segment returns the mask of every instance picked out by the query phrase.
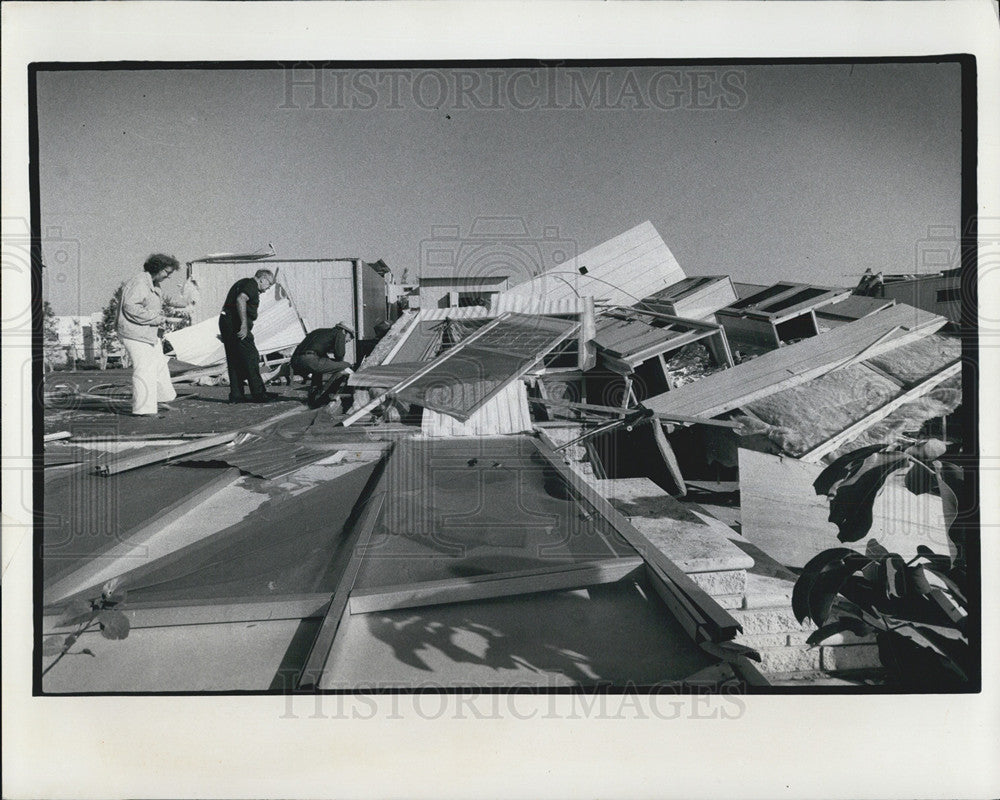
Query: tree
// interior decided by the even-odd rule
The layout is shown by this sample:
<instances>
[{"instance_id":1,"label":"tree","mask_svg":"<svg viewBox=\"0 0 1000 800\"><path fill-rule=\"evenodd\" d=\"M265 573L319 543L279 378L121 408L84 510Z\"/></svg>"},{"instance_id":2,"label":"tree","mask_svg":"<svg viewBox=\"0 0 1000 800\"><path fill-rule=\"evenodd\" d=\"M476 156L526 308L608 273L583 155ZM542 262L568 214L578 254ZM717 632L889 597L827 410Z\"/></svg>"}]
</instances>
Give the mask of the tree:
<instances>
[{"instance_id":1,"label":"tree","mask_svg":"<svg viewBox=\"0 0 1000 800\"><path fill-rule=\"evenodd\" d=\"M119 354L122 350L121 344L117 332L117 317L122 295L123 285L120 285L116 290L102 312L101 320L97 327L97 332L101 340L101 353L100 364L102 369L106 369L109 355Z\"/></svg>"},{"instance_id":2,"label":"tree","mask_svg":"<svg viewBox=\"0 0 1000 800\"><path fill-rule=\"evenodd\" d=\"M53 369L53 361L55 356L59 350L59 340L57 322L56 317L52 309L49 300L43 301L43 363L45 372Z\"/></svg>"}]
</instances>

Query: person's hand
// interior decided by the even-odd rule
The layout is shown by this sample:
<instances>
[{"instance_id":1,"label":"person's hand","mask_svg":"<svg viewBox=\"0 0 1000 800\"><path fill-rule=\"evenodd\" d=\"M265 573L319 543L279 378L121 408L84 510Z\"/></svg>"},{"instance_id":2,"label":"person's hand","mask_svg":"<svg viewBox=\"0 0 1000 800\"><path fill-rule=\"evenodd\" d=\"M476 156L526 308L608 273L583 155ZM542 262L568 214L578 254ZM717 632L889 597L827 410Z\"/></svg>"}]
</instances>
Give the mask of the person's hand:
<instances>
[{"instance_id":1,"label":"person's hand","mask_svg":"<svg viewBox=\"0 0 1000 800\"><path fill-rule=\"evenodd\" d=\"M247 326L243 325L238 332L238 338L242 340L247 338L249 334L249 330Z\"/></svg>"}]
</instances>

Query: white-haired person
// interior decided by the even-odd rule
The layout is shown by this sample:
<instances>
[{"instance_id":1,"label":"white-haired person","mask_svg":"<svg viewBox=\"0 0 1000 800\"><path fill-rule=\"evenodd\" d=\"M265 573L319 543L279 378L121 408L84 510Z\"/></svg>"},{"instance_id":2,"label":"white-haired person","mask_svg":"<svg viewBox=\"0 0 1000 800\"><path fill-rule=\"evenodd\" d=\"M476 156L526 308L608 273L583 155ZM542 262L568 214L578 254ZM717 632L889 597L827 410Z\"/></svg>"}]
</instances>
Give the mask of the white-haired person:
<instances>
[{"instance_id":1,"label":"white-haired person","mask_svg":"<svg viewBox=\"0 0 1000 800\"><path fill-rule=\"evenodd\" d=\"M117 332L132 361L132 414L139 416L156 416L159 403L166 403L176 398L162 344L161 328L165 322L179 319L164 314L164 302L159 286L179 268L179 262L172 256L157 253L150 256L143 265L143 271L129 279L123 284L116 325Z\"/></svg>"},{"instance_id":2,"label":"white-haired person","mask_svg":"<svg viewBox=\"0 0 1000 800\"><path fill-rule=\"evenodd\" d=\"M271 270L258 269L253 278L244 278L235 282L229 290L219 318L220 335L225 349L229 380L229 403L245 402L244 383L250 387L250 402L264 403L268 401L259 369L259 356L252 332L254 322L258 314L260 295L275 284L275 275Z\"/></svg>"}]
</instances>

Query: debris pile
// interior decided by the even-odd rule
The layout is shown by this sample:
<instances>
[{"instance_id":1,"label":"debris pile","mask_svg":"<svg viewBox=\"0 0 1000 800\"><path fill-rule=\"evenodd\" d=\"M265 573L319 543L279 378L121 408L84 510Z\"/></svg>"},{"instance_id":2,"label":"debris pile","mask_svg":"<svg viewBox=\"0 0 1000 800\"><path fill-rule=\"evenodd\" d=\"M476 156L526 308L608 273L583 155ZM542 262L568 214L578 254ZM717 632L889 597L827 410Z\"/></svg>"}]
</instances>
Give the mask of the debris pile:
<instances>
[{"instance_id":1,"label":"debris pile","mask_svg":"<svg viewBox=\"0 0 1000 800\"><path fill-rule=\"evenodd\" d=\"M46 424L55 435L45 444L46 513L85 487L98 507L131 486L144 500L122 510L129 525L108 527L98 513L74 517L89 544L78 552L60 529L45 530L45 629L55 635L70 604L100 596L105 580L135 590L136 606L122 606L134 627L263 623L297 638L279 658L290 690L343 688L374 664L375 679L406 687L437 668L459 685L470 675L502 685L505 680L636 680L598 641L566 641L562 651L595 651L587 668L568 667L531 640L540 612L577 615L582 629L627 613L634 624L664 612L684 631L686 646L657 629L642 634L666 671L641 676L679 685L700 680L761 682L800 657L787 651L794 631L783 631L780 646L767 625L779 624L753 604L788 590L787 558L764 579L753 567L770 562L753 542L773 544L786 534L777 522L755 540L741 535L731 509L714 516L712 508L746 490L744 532L760 527L771 498L759 475L780 475L788 487L805 486L819 465L863 444L904 441L930 429L956 449L963 433L951 416L961 404L960 346L937 314L888 300L852 297L850 290L787 282L751 288L740 298L729 276L686 276L651 223L645 223L532 278L464 302L372 316L371 287L390 279L386 265L334 258L283 267L280 295L262 304L255 332L276 407L224 406L225 361L215 315L204 310L240 270L224 260L204 261L196 271L201 320L168 336L172 351L187 367L174 381L194 384L158 419L115 424L107 439L140 438L133 450L101 449L93 434L128 403L121 386L53 385L45 392ZM309 408L289 366L292 350L310 330L348 318L359 332L348 359L355 368L321 408ZM504 607L523 649L492 661L454 644L495 629ZM218 678L188 676L177 685L256 689L262 677L245 660ZM351 298L323 299L323 283L344 261L355 272ZM77 678L49 679L66 691L90 690L104 679L79 659ZM434 296L462 300L460 275L450 292L437 275ZM141 491L144 481L184 484L184 491ZM433 606L440 616L405 634L399 632ZM815 521L823 498L809 498L807 518Z\"/></svg>"}]
</instances>

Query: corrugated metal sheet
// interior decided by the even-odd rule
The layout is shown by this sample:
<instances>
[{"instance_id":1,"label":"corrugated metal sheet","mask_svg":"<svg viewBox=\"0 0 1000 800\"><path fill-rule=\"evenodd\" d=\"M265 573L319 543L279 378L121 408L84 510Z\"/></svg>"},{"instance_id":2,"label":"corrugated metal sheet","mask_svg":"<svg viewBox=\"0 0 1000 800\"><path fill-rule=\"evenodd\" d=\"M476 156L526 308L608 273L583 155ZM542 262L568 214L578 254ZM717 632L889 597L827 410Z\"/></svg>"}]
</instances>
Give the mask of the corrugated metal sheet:
<instances>
[{"instance_id":1,"label":"corrugated metal sheet","mask_svg":"<svg viewBox=\"0 0 1000 800\"><path fill-rule=\"evenodd\" d=\"M683 279L685 274L662 238L651 223L647 221L620 235L578 255L526 282L515 286L500 296L505 298L514 296L554 300L588 296L618 305L631 305Z\"/></svg>"},{"instance_id":2,"label":"corrugated metal sheet","mask_svg":"<svg viewBox=\"0 0 1000 800\"><path fill-rule=\"evenodd\" d=\"M441 321L448 319L458 320L467 319L481 319L498 315L481 306L419 309L417 317L420 322Z\"/></svg>"},{"instance_id":3,"label":"corrugated metal sheet","mask_svg":"<svg viewBox=\"0 0 1000 800\"><path fill-rule=\"evenodd\" d=\"M496 296L493 300L490 310L491 314L496 315L507 312L527 314L552 315L578 315L583 314L593 307L593 297L579 297L575 295L559 298L523 296L510 294Z\"/></svg>"},{"instance_id":4,"label":"corrugated metal sheet","mask_svg":"<svg viewBox=\"0 0 1000 800\"><path fill-rule=\"evenodd\" d=\"M905 305L897 305L888 309L796 343L763 354L749 361L647 400L645 405L657 412L697 416L714 416L816 377L861 354L870 358L935 332L947 322L945 318Z\"/></svg>"},{"instance_id":5,"label":"corrugated metal sheet","mask_svg":"<svg viewBox=\"0 0 1000 800\"><path fill-rule=\"evenodd\" d=\"M464 423L449 416L424 408L422 420L422 431L425 435L435 437L458 436L482 436L519 433L530 431L532 425L527 397L526 387L523 381L515 380L481 407Z\"/></svg>"}]
</instances>

